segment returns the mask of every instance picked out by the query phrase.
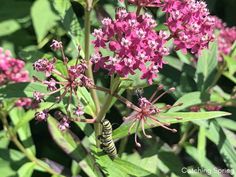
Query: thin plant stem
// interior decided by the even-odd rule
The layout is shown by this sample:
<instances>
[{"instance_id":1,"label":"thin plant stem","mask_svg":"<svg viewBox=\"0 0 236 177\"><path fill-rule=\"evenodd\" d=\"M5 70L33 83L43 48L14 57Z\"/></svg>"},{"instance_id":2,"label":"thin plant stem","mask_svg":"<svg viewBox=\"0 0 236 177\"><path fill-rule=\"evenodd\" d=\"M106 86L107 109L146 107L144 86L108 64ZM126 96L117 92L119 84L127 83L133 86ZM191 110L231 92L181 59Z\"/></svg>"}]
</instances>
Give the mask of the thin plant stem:
<instances>
[{"instance_id":1,"label":"thin plant stem","mask_svg":"<svg viewBox=\"0 0 236 177\"><path fill-rule=\"evenodd\" d=\"M17 138L16 134L12 131L8 124L8 122L6 118L6 115L4 113L0 113L1 119L4 127L10 137L11 140L22 153L24 153L27 158L34 163L43 169L47 172L53 175L58 175L63 176L61 175L49 167L42 165L40 161L32 154L28 152L25 148Z\"/></svg>"},{"instance_id":2,"label":"thin plant stem","mask_svg":"<svg viewBox=\"0 0 236 177\"><path fill-rule=\"evenodd\" d=\"M100 142L97 137L101 134L102 129L101 124L101 122L104 118L106 114L110 108L112 103L113 95L117 90L119 86L120 82L119 78L111 79L114 81L112 82L111 82L110 86L110 90L112 90L113 91L109 91L109 92L101 109L97 115L96 119L96 123L94 125L95 131L96 143L97 147L100 147Z\"/></svg>"},{"instance_id":3,"label":"thin plant stem","mask_svg":"<svg viewBox=\"0 0 236 177\"><path fill-rule=\"evenodd\" d=\"M86 74L88 78L90 78L94 83L94 79L92 70L92 66L90 60L90 30L91 26L90 21L91 8L89 4L92 2L88 1L87 4L87 8L85 8L85 59L87 63L88 69L86 70ZM100 106L98 98L96 91L97 90L91 89L89 89L90 92L95 104L96 108L96 112L97 114L100 110Z\"/></svg>"},{"instance_id":4,"label":"thin plant stem","mask_svg":"<svg viewBox=\"0 0 236 177\"><path fill-rule=\"evenodd\" d=\"M182 136L180 140L176 145L175 147L174 145L174 152L175 154L179 154L181 151L185 142L190 138L197 129L196 127L192 127L192 125L190 124L187 129Z\"/></svg>"},{"instance_id":5,"label":"thin plant stem","mask_svg":"<svg viewBox=\"0 0 236 177\"><path fill-rule=\"evenodd\" d=\"M137 17L140 13L142 8L142 7L143 6L138 6L136 12Z\"/></svg>"}]
</instances>

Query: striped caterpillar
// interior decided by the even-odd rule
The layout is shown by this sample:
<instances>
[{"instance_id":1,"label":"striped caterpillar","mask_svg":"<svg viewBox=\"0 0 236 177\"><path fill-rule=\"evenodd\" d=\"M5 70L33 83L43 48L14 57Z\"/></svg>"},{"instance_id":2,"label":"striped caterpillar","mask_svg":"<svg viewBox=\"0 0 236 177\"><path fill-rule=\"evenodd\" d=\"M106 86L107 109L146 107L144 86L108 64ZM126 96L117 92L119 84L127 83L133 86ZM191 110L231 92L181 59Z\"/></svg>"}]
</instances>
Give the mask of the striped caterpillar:
<instances>
[{"instance_id":1,"label":"striped caterpillar","mask_svg":"<svg viewBox=\"0 0 236 177\"><path fill-rule=\"evenodd\" d=\"M99 137L99 138L101 142L101 147L106 154L108 154L108 156L112 159L116 158L117 156L117 152L114 142L112 138L112 126L110 122L106 119L105 119L101 121L102 127L102 133Z\"/></svg>"}]
</instances>

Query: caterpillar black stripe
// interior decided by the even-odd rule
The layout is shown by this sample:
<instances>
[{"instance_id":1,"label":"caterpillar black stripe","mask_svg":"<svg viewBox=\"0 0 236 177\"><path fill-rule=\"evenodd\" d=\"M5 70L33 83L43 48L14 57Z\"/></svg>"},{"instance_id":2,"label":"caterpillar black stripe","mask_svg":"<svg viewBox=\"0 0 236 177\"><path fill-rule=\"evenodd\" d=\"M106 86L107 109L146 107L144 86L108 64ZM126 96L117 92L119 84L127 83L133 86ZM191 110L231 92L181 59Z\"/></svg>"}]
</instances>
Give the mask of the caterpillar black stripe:
<instances>
[{"instance_id":1,"label":"caterpillar black stripe","mask_svg":"<svg viewBox=\"0 0 236 177\"><path fill-rule=\"evenodd\" d=\"M117 152L114 142L112 138L112 126L110 122L106 119L105 119L101 121L102 127L102 133L100 137L101 145L101 147L105 153L107 153L110 158L113 159L116 157L117 157Z\"/></svg>"}]
</instances>

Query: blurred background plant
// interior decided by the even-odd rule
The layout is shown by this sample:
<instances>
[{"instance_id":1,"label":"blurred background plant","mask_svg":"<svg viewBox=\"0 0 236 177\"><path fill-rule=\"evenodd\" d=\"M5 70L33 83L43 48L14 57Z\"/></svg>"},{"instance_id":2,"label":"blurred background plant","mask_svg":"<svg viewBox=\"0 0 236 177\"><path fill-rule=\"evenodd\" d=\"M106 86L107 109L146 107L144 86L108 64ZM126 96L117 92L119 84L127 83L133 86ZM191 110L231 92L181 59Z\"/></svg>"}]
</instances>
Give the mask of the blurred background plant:
<instances>
[{"instance_id":1,"label":"blurred background plant","mask_svg":"<svg viewBox=\"0 0 236 177\"><path fill-rule=\"evenodd\" d=\"M145 139L140 136L142 148L137 148L133 141L133 135L128 136L128 127L122 123L122 118L131 112L125 105L117 102L112 106L106 117L110 120L113 126L113 137L116 141L118 152L120 158L113 162L92 144L96 144L92 125L76 122L71 124L70 131L62 132L58 129L58 121L52 117L57 110L63 109L62 103L50 111L48 122L38 123L33 119L36 111L28 108L38 108L31 100L34 90L47 93L47 88L37 83L16 83L17 80L9 80L0 88L1 108L1 117L2 121L0 135L0 165L1 177L18 176L22 177L29 176L37 177L44 176L102 176L106 174L113 176L220 176L231 176L228 170L218 174L216 170L228 169L236 175L236 138L235 134L236 128L236 90L235 86L236 80L235 74L236 70L236 50L233 44L231 52L223 56L223 62L217 62L218 51L216 43L212 43L209 50L205 50L196 63L196 58L190 54L186 55L180 51L173 52L164 59L168 62L160 72L158 78L154 81L155 85L149 86L136 75L129 77L131 81L122 87L123 95L136 104L138 98L137 89L143 89L143 96L148 97L155 91L157 82L163 84L165 90L175 86L176 91L161 98L159 106L176 103L185 103L168 111L169 115L182 117L182 123L175 124L171 126L179 131L174 134L158 127L147 130L148 134L152 135L152 139ZM23 64L28 77L23 81L31 81L35 75L42 80L46 79L44 75L33 70L32 64L40 58L62 57L60 53L50 49L51 40L56 39L63 42L66 56L74 61L78 56L78 44L82 49L80 53L81 58L86 57L84 52L85 44L84 22L85 18L84 1L50 0L2 0L0 8L0 46L4 49L0 54L5 56L5 49L11 51L12 61L18 58L24 61L19 68L19 73ZM212 15L216 15L230 27L236 25L236 0L210 0L206 2ZM92 31L101 26L101 20L105 17L115 18L115 8L123 4L117 1L99 0L90 14ZM85 107L85 113L91 116L96 112L94 101L86 89L80 89L80 97ZM144 8L157 20L158 26L156 30L167 29L163 24L165 18L162 12L157 8ZM95 74L95 81L98 86L109 87L110 79L105 71L100 71ZM40 103L37 112L50 106L55 100L49 97L46 102ZM202 171L194 173L183 173L182 168L195 169L199 167ZM58 61L56 67L60 72L64 72L63 62ZM99 102L104 103L105 96L104 92L98 92ZM135 11L137 7L129 6L129 11ZM170 118L171 123L181 122ZM177 112L187 110L187 114ZM90 47L91 54L94 48ZM17 107L18 104L25 107ZM20 100L29 97L24 101ZM217 118L210 120L204 119Z\"/></svg>"}]
</instances>

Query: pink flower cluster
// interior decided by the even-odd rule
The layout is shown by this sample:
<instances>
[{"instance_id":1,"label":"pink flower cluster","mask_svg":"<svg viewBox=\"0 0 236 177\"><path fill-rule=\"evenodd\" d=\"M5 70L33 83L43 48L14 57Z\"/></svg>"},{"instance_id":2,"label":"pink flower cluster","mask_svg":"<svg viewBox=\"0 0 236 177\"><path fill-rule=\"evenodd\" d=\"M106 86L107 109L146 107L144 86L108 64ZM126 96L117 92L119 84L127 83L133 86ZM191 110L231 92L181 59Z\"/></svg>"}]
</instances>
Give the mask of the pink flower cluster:
<instances>
[{"instance_id":1,"label":"pink flower cluster","mask_svg":"<svg viewBox=\"0 0 236 177\"><path fill-rule=\"evenodd\" d=\"M223 61L223 55L230 55L233 49L232 48L232 47L236 40L236 27L227 27L225 23L224 23L217 17L215 17L215 18L217 22L214 29L219 30L219 34L217 38L218 44L219 54L218 59L219 61Z\"/></svg>"},{"instance_id":2,"label":"pink flower cluster","mask_svg":"<svg viewBox=\"0 0 236 177\"><path fill-rule=\"evenodd\" d=\"M152 7L161 7L166 14L166 24L171 32L171 36L174 40L175 45L177 50L181 49L185 52L190 49L193 54L198 54L201 50L207 47L209 42L213 40L214 36L213 34L214 22L215 24L214 18L210 16L207 7L206 3L202 1L192 0L129 0L129 2L138 6L143 7L141 6Z\"/></svg>"},{"instance_id":3,"label":"pink flower cluster","mask_svg":"<svg viewBox=\"0 0 236 177\"><path fill-rule=\"evenodd\" d=\"M21 60L13 58L10 51L8 50L4 51L1 47L0 50L0 86L10 83L26 82L29 81L29 75L28 71L24 70L25 63ZM34 108L38 105L33 104L32 100L29 98L20 98L15 102L15 106L20 107L24 107L28 109L33 107Z\"/></svg>"},{"instance_id":4,"label":"pink flower cluster","mask_svg":"<svg viewBox=\"0 0 236 177\"><path fill-rule=\"evenodd\" d=\"M25 65L24 61L16 59L11 56L11 52L8 50L4 51L1 47L0 50L0 86L6 84L10 82L24 82L28 81L29 77L28 72L23 69Z\"/></svg>"},{"instance_id":5,"label":"pink flower cluster","mask_svg":"<svg viewBox=\"0 0 236 177\"><path fill-rule=\"evenodd\" d=\"M185 52L190 49L192 54L197 54L203 49L208 47L209 42L215 38L213 33L214 29L215 19L211 16L209 14L206 3L202 1L190 0L165 0L162 6L164 12L166 12L167 19L166 24L171 32L177 50L180 49Z\"/></svg>"},{"instance_id":6,"label":"pink flower cluster","mask_svg":"<svg viewBox=\"0 0 236 177\"><path fill-rule=\"evenodd\" d=\"M115 20L112 20L108 18L103 19L102 24L102 29L94 29L93 36L96 38L93 42L96 52L94 56L90 59L95 66L95 72L100 68L108 70L110 75L115 73L122 77L125 77L129 74L135 74L136 69L142 72L141 79L147 79L150 85L152 83L153 79L157 77L158 70L164 65L163 57L169 54L168 50L165 46L166 40L169 36L166 32L160 31L158 34L154 29L157 25L155 20L153 19L151 15L147 14L137 16L135 13L129 13L124 10L125 9L121 9L117 12ZM114 56L105 56L101 53L105 49L114 53Z\"/></svg>"},{"instance_id":7,"label":"pink flower cluster","mask_svg":"<svg viewBox=\"0 0 236 177\"><path fill-rule=\"evenodd\" d=\"M39 112L36 112L35 116L36 120L40 121L44 121L48 118L49 114L49 110L56 104L63 100L67 99L67 103L65 108L67 115L59 116L60 122L59 129L63 131L69 127L69 122L75 119L78 120L78 118L72 117L72 115L76 116L82 116L84 113L83 108L80 104L80 100L77 91L79 87L85 87L90 88L94 86L91 80L85 76L85 72L87 69L87 65L85 61L81 60L81 61L77 60L73 65L68 64L68 59L65 55L63 49L63 44L59 41L53 40L51 47L54 50L60 50L62 54L64 63L66 70L66 74L61 73L60 71L56 69L55 65L57 60L56 58L49 60L44 58L37 61L32 65L36 71L45 73L47 80L41 80L35 77L34 76L34 80L40 82L46 86L47 86L48 93L43 93L36 91L33 93L34 101L38 103L45 101L45 97L56 94L60 94L55 99L57 100L50 107ZM77 106L72 105L73 100L76 102ZM71 97L74 96L75 100ZM74 112L71 114L72 110ZM57 76L56 78L53 76Z\"/></svg>"}]
</instances>

